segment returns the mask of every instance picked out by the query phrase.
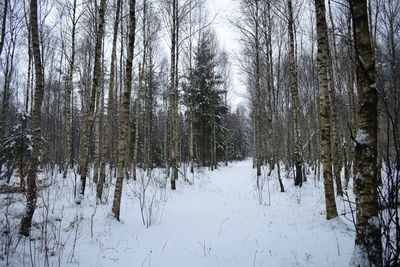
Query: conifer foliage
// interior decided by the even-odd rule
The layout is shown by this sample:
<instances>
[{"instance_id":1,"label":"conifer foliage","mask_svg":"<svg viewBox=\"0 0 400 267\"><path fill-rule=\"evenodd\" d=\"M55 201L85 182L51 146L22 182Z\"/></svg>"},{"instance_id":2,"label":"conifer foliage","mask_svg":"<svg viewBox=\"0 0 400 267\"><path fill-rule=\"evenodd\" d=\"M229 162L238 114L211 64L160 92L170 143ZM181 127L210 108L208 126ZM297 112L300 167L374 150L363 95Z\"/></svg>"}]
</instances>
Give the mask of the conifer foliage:
<instances>
[{"instance_id":1,"label":"conifer foliage","mask_svg":"<svg viewBox=\"0 0 400 267\"><path fill-rule=\"evenodd\" d=\"M224 96L227 92L222 88L223 81L219 72L219 68L221 63L217 49L214 35L210 32L205 32L201 38L195 54L195 64L194 68L191 72L191 78L193 91L191 93L192 102L194 106L194 122L195 142L197 145L198 162L203 166L207 166L214 165L223 159L224 151L223 141L226 135L226 130L223 126L223 117L228 111L224 101Z\"/></svg>"}]
</instances>

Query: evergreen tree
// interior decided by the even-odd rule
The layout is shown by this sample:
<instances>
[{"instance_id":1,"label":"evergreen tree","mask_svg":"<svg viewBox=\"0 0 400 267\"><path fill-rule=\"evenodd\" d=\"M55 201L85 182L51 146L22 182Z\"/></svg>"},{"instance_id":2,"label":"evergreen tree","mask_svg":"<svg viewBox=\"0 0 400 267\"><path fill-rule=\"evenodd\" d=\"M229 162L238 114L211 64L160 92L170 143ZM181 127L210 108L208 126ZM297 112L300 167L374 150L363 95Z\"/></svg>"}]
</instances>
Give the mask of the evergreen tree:
<instances>
[{"instance_id":1,"label":"evergreen tree","mask_svg":"<svg viewBox=\"0 0 400 267\"><path fill-rule=\"evenodd\" d=\"M205 32L200 38L195 56L195 62L193 70L191 70L190 79L192 89L188 97L193 103L194 108L194 136L197 153L197 159L202 166L215 166L218 161L223 160L225 153L223 147L223 141L226 134L226 130L223 126L222 119L227 112L227 108L223 97L226 92L221 86L223 82L220 75L217 70L219 65L219 55L215 43L214 35L210 32Z\"/></svg>"},{"instance_id":2,"label":"evergreen tree","mask_svg":"<svg viewBox=\"0 0 400 267\"><path fill-rule=\"evenodd\" d=\"M228 160L232 161L233 160L244 160L248 156L250 151L249 140L249 132L247 128L249 124L246 124L246 115L243 106L239 106L234 113L229 113L226 119L227 131L227 146L226 151L227 149Z\"/></svg>"},{"instance_id":3,"label":"evergreen tree","mask_svg":"<svg viewBox=\"0 0 400 267\"><path fill-rule=\"evenodd\" d=\"M18 175L21 180L21 188L24 184L24 178L26 174L26 170L27 164L29 160L32 147L32 136L31 132L27 127L27 122L29 118L28 114L24 113L18 113L19 123L11 129L7 136L3 140L0 147L0 164L5 167L5 171L0 174L0 179L2 180L6 179L6 183L9 183L15 169L18 169Z\"/></svg>"}]
</instances>

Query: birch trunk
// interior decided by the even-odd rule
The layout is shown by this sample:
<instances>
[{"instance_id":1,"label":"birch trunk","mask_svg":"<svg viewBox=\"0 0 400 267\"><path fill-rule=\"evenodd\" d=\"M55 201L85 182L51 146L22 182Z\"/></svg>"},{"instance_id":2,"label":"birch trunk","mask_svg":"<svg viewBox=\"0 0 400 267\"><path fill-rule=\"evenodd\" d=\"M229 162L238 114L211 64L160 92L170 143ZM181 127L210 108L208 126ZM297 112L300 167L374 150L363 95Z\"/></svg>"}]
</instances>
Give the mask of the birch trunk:
<instances>
[{"instance_id":1,"label":"birch trunk","mask_svg":"<svg viewBox=\"0 0 400 267\"><path fill-rule=\"evenodd\" d=\"M263 144L262 145L261 126L261 98L260 75L260 62L259 27L259 9L258 0L256 0L255 21L255 40L254 38L255 46L255 88L254 111L254 115L255 121L254 123L255 129L254 129L256 161L255 159L256 166L257 186L259 181L258 180L261 175L261 167L263 160L263 154L262 150Z\"/></svg>"},{"instance_id":2,"label":"birch trunk","mask_svg":"<svg viewBox=\"0 0 400 267\"><path fill-rule=\"evenodd\" d=\"M113 32L112 52L111 57L111 62L110 75L108 95L108 104L107 111L106 124L104 134L104 141L103 145L99 179L97 186L97 191L96 193L98 202L101 202L103 192L103 188L105 181L106 171L107 155L110 148L111 148L112 142L111 138L112 134L112 129L114 106L114 88L115 84L116 60L116 53L119 22L120 22L121 0L117 0L117 6L115 16ZM111 154L109 154L109 159L111 158Z\"/></svg>"},{"instance_id":3,"label":"birch trunk","mask_svg":"<svg viewBox=\"0 0 400 267\"><path fill-rule=\"evenodd\" d=\"M104 45L102 49L101 64L101 72L99 86L97 92L96 101L95 122L94 126L95 142L94 146L95 150L94 159L93 182L97 184L99 179L99 171L101 162L102 150L102 133L101 135L102 129L102 124L104 109L104 53ZM104 42L104 35L103 37L103 44Z\"/></svg>"},{"instance_id":4,"label":"birch trunk","mask_svg":"<svg viewBox=\"0 0 400 267\"><path fill-rule=\"evenodd\" d=\"M193 99L194 98L193 91L193 86L192 75L190 75L190 79L191 79L189 83L190 88L189 89L190 91L189 96L190 94L189 103L189 114L188 118L189 128L188 140L189 146L189 153L190 171L193 175L194 171L194 131L194 113L193 108L194 110L193 104L194 106ZM193 49L192 28L192 5L191 7L192 2L190 0L189 15L189 67L189 71L192 72L193 68L192 55Z\"/></svg>"},{"instance_id":5,"label":"birch trunk","mask_svg":"<svg viewBox=\"0 0 400 267\"><path fill-rule=\"evenodd\" d=\"M166 120L164 122L164 130L163 151L163 158L166 169L166 176L169 177L170 171L170 147L169 143L170 137L170 117L171 119L170 113L170 109L168 105L169 99L169 92L170 88L168 88L166 93L163 94L163 104L165 112L165 116Z\"/></svg>"},{"instance_id":6,"label":"birch trunk","mask_svg":"<svg viewBox=\"0 0 400 267\"><path fill-rule=\"evenodd\" d=\"M95 57L92 87L89 106L86 112L84 120L83 132L81 148L80 171L80 178L79 193L75 201L78 204L80 204L83 198L84 193L86 184L86 179L88 171L89 151L89 146L91 138L91 134L94 121L95 117L95 112L96 96L100 82L101 74L101 58L102 46L104 31L105 18L106 0L101 0L100 4L99 13L99 19L98 28L96 36Z\"/></svg>"},{"instance_id":7,"label":"birch trunk","mask_svg":"<svg viewBox=\"0 0 400 267\"><path fill-rule=\"evenodd\" d=\"M2 103L2 107L0 115L0 141L2 141L3 140L6 128L7 120L7 115L9 110L10 104L10 88L11 78L13 66L14 48L10 48L12 51L7 51L5 67L4 74L4 83L2 92L3 96ZM15 47L15 44L12 46Z\"/></svg>"},{"instance_id":8,"label":"birch trunk","mask_svg":"<svg viewBox=\"0 0 400 267\"><path fill-rule=\"evenodd\" d=\"M141 126L141 99L143 83L144 69L144 63L143 61L140 67L139 65L139 82L137 92L136 104L135 113L135 129L134 146L133 163L132 176L133 180L136 180L136 167L138 159L139 146L139 142ZM142 59L145 59L145 55L144 58Z\"/></svg>"},{"instance_id":9,"label":"birch trunk","mask_svg":"<svg viewBox=\"0 0 400 267\"><path fill-rule=\"evenodd\" d=\"M179 117L178 110L178 103L179 95L178 97L177 74L177 65L178 57L177 59L178 39L178 0L173 0L172 5L173 5L172 10L172 17L173 23L171 31L171 77L170 100L170 117L171 115L170 136L171 136L170 143L171 150L170 157L170 167L172 168L171 181L171 189L174 190L176 189L176 181L178 178L178 159L179 155L178 132L178 121Z\"/></svg>"},{"instance_id":10,"label":"birch trunk","mask_svg":"<svg viewBox=\"0 0 400 267\"><path fill-rule=\"evenodd\" d=\"M9 0L4 0L3 8L3 12L1 33L0 40L0 57L1 55L3 50L5 37L6 33L6 26L7 18L8 8L8 4Z\"/></svg>"},{"instance_id":11,"label":"birch trunk","mask_svg":"<svg viewBox=\"0 0 400 267\"><path fill-rule=\"evenodd\" d=\"M379 213L378 190L378 186L379 182L377 178L378 173L377 164L377 142L378 124L377 115L378 97L376 87L376 74L374 58L370 34L368 27L368 23L367 4L366 0L352 0L350 3L352 12L355 50L357 85L359 100L359 105L358 116L359 120L358 131L356 141L354 165L355 170L354 185L354 191L356 199L356 230L355 247L351 263L354 266L382 266L382 253L381 230L378 217Z\"/></svg>"},{"instance_id":12,"label":"birch trunk","mask_svg":"<svg viewBox=\"0 0 400 267\"><path fill-rule=\"evenodd\" d=\"M104 68L103 59L102 62L102 66L100 79L100 83L97 91L96 102L95 120L94 125L94 134L95 138L94 149L94 157L93 178L93 183L97 183L99 179L99 169L101 157L101 123L103 108L104 85L104 75L103 77ZM102 54L104 55L104 49ZM104 58L103 55L102 58ZM103 41L104 43L104 38Z\"/></svg>"},{"instance_id":13,"label":"birch trunk","mask_svg":"<svg viewBox=\"0 0 400 267\"><path fill-rule=\"evenodd\" d=\"M123 101L122 106L120 110L120 122L118 146L118 159L117 178L114 195L112 211L115 217L119 221L120 219L120 208L122 191L124 174L124 169L126 165L126 156L129 140L129 120L131 92L132 80L132 71L134 51L135 40L135 36L136 20L135 12L136 0L130 0L129 21L129 36L127 49L126 72L125 83L123 95Z\"/></svg>"},{"instance_id":14,"label":"birch trunk","mask_svg":"<svg viewBox=\"0 0 400 267\"><path fill-rule=\"evenodd\" d=\"M339 142L340 142L338 126L337 111L336 104L335 85L334 72L338 70L338 65L337 61L333 61L331 54L328 50L329 62L329 75L330 83L329 91L331 107L331 127L332 149L333 151L332 156L334 175L337 191L337 195L342 196L343 194L340 171L341 172L340 154L339 149L340 147ZM328 1L329 16L330 20L333 34L332 33L333 51L333 58L337 58L335 27L335 24L333 19L331 5L331 1L329 0Z\"/></svg>"},{"instance_id":15,"label":"birch trunk","mask_svg":"<svg viewBox=\"0 0 400 267\"><path fill-rule=\"evenodd\" d=\"M321 132L321 142L322 154L323 172L325 193L326 213L326 217L328 220L337 217L337 211L334 192L331 158L330 131L330 101L328 89L329 83L328 72L329 49L325 11L325 4L324 0L315 0L316 10L317 35L318 43L317 61L318 65L318 79L320 95L320 110Z\"/></svg>"},{"instance_id":16,"label":"birch trunk","mask_svg":"<svg viewBox=\"0 0 400 267\"><path fill-rule=\"evenodd\" d=\"M289 51L290 73L290 84L292 100L292 104L294 115L294 142L293 146L294 150L294 160L296 172L295 175L295 185L301 187L303 179L302 170L302 163L300 141L300 127L299 123L300 109L300 103L298 90L297 77L297 71L295 55L296 51L295 51L294 28L293 12L292 5L292 1L288 0L288 23L289 45Z\"/></svg>"},{"instance_id":17,"label":"birch trunk","mask_svg":"<svg viewBox=\"0 0 400 267\"><path fill-rule=\"evenodd\" d=\"M331 135L332 151L333 175L336 183L337 195L343 196L340 171L341 169L340 165L339 150L338 125L337 121L336 104L334 88L333 75L332 66L330 63L327 68L330 69L328 77L329 81L328 86L329 90L330 106L330 111ZM331 57L328 53L328 60L331 61Z\"/></svg>"},{"instance_id":18,"label":"birch trunk","mask_svg":"<svg viewBox=\"0 0 400 267\"><path fill-rule=\"evenodd\" d=\"M8 51L6 52L5 67L3 74L4 76L4 82L2 94L3 98L2 99L2 107L0 115L0 144L3 140L6 130L7 122L7 118L9 110L10 104L10 85L12 78L13 70L13 66L15 47L15 43L14 30L11 29L10 33L11 37L9 44ZM0 43L0 57L3 50L4 45L4 41L6 33L6 25L8 5L9 0L5 0L4 2L2 24ZM0 164L0 174L2 171L2 164ZM30 55L30 46L28 49ZM29 77L28 79L28 85L29 83Z\"/></svg>"},{"instance_id":19,"label":"birch trunk","mask_svg":"<svg viewBox=\"0 0 400 267\"><path fill-rule=\"evenodd\" d=\"M270 176L275 167L276 160L277 154L277 145L275 137L276 131L273 126L277 117L275 116L279 113L275 112L276 108L276 100L275 93L273 65L272 38L272 20L270 6L269 1L266 6L266 18L265 20L268 25L266 30L265 39L267 43L266 48L267 57L268 65L267 73L268 83L268 114L269 120L268 131L269 135L271 152L270 155L270 169L268 175ZM282 182L280 181L281 188L281 192L284 191Z\"/></svg>"},{"instance_id":20,"label":"birch trunk","mask_svg":"<svg viewBox=\"0 0 400 267\"><path fill-rule=\"evenodd\" d=\"M75 46L76 26L77 22L76 17L76 8L77 4L76 0L74 0L73 4L72 17L71 45L71 51L67 81L65 96L64 123L65 127L64 144L65 159L64 160L64 170L63 177L66 178L67 172L69 168L72 164L72 141L71 143L72 138L71 133L72 135L71 112L71 96L73 88L73 77L75 61Z\"/></svg>"},{"instance_id":21,"label":"birch trunk","mask_svg":"<svg viewBox=\"0 0 400 267\"><path fill-rule=\"evenodd\" d=\"M181 161L180 145L179 116L179 72L179 26L180 28L179 19L179 0L176 0L175 5L175 21L176 19L175 27L176 25L175 34L175 55L176 53L175 62L175 67L174 69L175 73L174 78L175 76L175 84L174 82L175 93L174 95L175 99L174 101L176 104L174 108L176 110L173 112L174 120L174 137L175 141L174 142L175 146L174 147L176 158L175 162L173 169L173 175L175 180L177 180L179 176L178 173L179 162Z\"/></svg>"},{"instance_id":22,"label":"birch trunk","mask_svg":"<svg viewBox=\"0 0 400 267\"><path fill-rule=\"evenodd\" d=\"M281 54L282 54L281 50L282 46L281 40L278 44L278 59L277 65L278 67L276 73L277 77L276 81L277 79L276 95L279 95L280 89L280 83L279 83L281 75L281 68L280 70L281 62ZM281 177L280 168L280 157L278 157L278 154L279 153L275 152L276 158L277 170L278 174L278 178L280 185L281 192L285 192ZM278 97L274 97L274 108L275 118L279 118L278 101ZM275 130L275 149L277 148L276 147L279 142L279 132Z\"/></svg>"},{"instance_id":23,"label":"birch trunk","mask_svg":"<svg viewBox=\"0 0 400 267\"><path fill-rule=\"evenodd\" d=\"M44 77L41 58L38 25L37 4L37 0L30 0L30 27L32 42L32 46L35 68L35 88L33 112L33 122L34 128L33 139L33 143L27 181L27 202L26 211L21 221L20 229L19 233L25 236L29 236L32 222L32 218L36 207L37 194L36 189L36 180L39 163L39 157L41 145L41 109L44 91Z\"/></svg>"},{"instance_id":24,"label":"birch trunk","mask_svg":"<svg viewBox=\"0 0 400 267\"><path fill-rule=\"evenodd\" d=\"M136 179L136 168L138 159L140 131L142 127L141 126L141 121L142 117L141 112L142 108L141 105L142 101L143 83L146 65L147 56L147 52L148 46L147 48L146 23L146 0L143 0L143 18L142 22L143 26L142 32L143 34L143 47L142 60L141 67L139 64L139 81L137 93L136 103L135 116L136 116L135 121L135 131L134 146L133 165L132 176L135 181Z\"/></svg>"},{"instance_id":25,"label":"birch trunk","mask_svg":"<svg viewBox=\"0 0 400 267\"><path fill-rule=\"evenodd\" d=\"M347 22L348 26L348 39L349 37L348 46L348 52L349 56L348 65L348 91L349 105L350 123L351 133L357 133L357 127L356 108L354 92L355 87L354 78L354 66L352 58L354 57L354 54L352 40L353 42L351 31L351 14L349 14ZM354 152L355 146L352 142L348 144L348 154L347 161L346 165L347 175L345 175L345 187L346 191L350 179L352 175L351 168L354 161Z\"/></svg>"},{"instance_id":26,"label":"birch trunk","mask_svg":"<svg viewBox=\"0 0 400 267\"><path fill-rule=\"evenodd\" d=\"M151 44L148 44L149 48L148 55L149 59L148 68L149 68L148 85L146 92L145 115L145 168L149 170L153 169L153 147L152 142L153 142L152 138L153 128L153 114L154 90L153 85L154 87L153 66L153 60L152 62L153 54Z\"/></svg>"}]
</instances>

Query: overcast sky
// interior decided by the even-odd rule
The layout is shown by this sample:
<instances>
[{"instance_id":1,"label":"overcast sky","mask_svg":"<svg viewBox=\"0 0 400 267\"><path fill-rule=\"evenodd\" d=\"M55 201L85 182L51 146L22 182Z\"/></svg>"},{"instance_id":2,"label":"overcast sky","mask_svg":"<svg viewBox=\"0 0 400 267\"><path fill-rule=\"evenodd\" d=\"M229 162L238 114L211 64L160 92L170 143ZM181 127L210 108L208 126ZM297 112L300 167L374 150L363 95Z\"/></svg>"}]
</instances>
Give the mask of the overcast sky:
<instances>
[{"instance_id":1,"label":"overcast sky","mask_svg":"<svg viewBox=\"0 0 400 267\"><path fill-rule=\"evenodd\" d=\"M238 0L207 0L207 7L210 13L210 17L213 18L216 14L216 18L213 24L213 27L217 34L220 46L222 48L229 54L229 59L231 63L231 75L230 86L228 94L228 102L234 107L241 102L245 102L245 95L246 91L240 76L240 72L236 62L240 52L239 34L230 23L228 19L233 19L238 16L239 6Z\"/></svg>"}]
</instances>

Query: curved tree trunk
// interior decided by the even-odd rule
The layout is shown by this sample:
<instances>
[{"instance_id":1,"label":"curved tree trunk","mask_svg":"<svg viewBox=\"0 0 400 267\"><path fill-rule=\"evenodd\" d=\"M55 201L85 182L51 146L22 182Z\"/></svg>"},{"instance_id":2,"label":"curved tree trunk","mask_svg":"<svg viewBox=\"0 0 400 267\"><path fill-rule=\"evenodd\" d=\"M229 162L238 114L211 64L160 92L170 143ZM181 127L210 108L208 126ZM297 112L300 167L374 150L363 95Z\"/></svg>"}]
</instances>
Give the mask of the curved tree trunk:
<instances>
[{"instance_id":1,"label":"curved tree trunk","mask_svg":"<svg viewBox=\"0 0 400 267\"><path fill-rule=\"evenodd\" d=\"M35 92L33 112L33 122L34 128L33 139L33 143L27 181L27 202L26 211L21 221L20 234L25 236L29 236L33 215L35 210L37 197L36 192L36 180L39 163L39 153L41 145L41 109L44 91L44 77L42 65L38 29L37 0L31 0L30 5L30 28L32 40L32 44L35 67Z\"/></svg>"}]
</instances>

